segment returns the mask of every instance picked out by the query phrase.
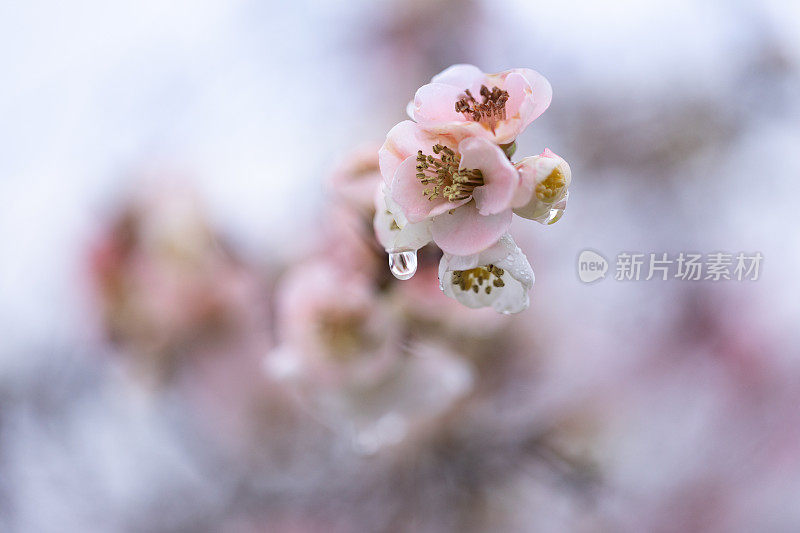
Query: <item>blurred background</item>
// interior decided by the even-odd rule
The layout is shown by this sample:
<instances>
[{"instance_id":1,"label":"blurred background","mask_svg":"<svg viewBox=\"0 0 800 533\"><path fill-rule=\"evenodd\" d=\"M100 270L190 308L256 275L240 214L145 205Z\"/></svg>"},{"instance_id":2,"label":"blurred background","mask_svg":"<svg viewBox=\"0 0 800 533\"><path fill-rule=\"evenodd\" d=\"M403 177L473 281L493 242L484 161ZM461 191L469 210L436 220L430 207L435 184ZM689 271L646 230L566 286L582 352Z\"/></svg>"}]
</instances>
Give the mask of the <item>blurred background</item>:
<instances>
[{"instance_id":1,"label":"blurred background","mask_svg":"<svg viewBox=\"0 0 800 533\"><path fill-rule=\"evenodd\" d=\"M332 532L797 531L800 526L800 304L800 9L790 1L559 2L422 0L253 2L237 0L86 2L7 2L0 5L0 349L0 530L14 532L115 531ZM511 318L460 307L437 291L435 250L422 250L418 275L406 283L392 279L371 233L376 150L418 87L450 64L467 62L491 73L514 67L536 68L551 81L555 94L551 108L518 139L518 157L551 149L571 163L571 202L562 220L549 227L518 219L512 230L537 273L529 310ZM720 252L764 255L758 281L614 281L612 265L617 253ZM584 285L576 276L577 255L589 247L613 261L607 279Z\"/></svg>"}]
</instances>

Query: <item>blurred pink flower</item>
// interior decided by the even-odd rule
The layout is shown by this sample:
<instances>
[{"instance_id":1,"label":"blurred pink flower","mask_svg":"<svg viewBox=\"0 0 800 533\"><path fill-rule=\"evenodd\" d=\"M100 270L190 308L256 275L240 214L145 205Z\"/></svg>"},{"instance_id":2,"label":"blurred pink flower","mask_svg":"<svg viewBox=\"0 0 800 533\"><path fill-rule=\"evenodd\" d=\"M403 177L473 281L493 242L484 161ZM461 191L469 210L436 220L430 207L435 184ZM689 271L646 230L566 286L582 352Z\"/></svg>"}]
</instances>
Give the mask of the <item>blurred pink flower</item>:
<instances>
[{"instance_id":1,"label":"blurred pink flower","mask_svg":"<svg viewBox=\"0 0 800 533\"><path fill-rule=\"evenodd\" d=\"M445 252L462 255L476 253L492 245L509 228L512 216L511 206L519 181L518 174L503 151L490 141L477 137L464 137L458 130L432 135L413 122L405 121L395 126L389 133L380 153L381 170L385 183L389 183L389 196L398 206L409 223L417 223L431 219L431 238Z\"/></svg>"},{"instance_id":2,"label":"blurred pink flower","mask_svg":"<svg viewBox=\"0 0 800 533\"><path fill-rule=\"evenodd\" d=\"M556 209L563 213L569 195L568 191L571 181L571 169L565 160L546 148L542 154L525 158L515 164L520 176L520 185L515 195L514 202L514 213L522 217L542 223L553 223L558 220L551 215L551 210Z\"/></svg>"},{"instance_id":3,"label":"blurred pink flower","mask_svg":"<svg viewBox=\"0 0 800 533\"><path fill-rule=\"evenodd\" d=\"M278 289L277 328L280 333L280 344L267 355L264 368L273 379L283 382L299 393L298 399L322 422L351 439L355 449L364 453L374 453L383 446L397 443L413 432L420 431L432 420L448 410L455 400L468 392L473 381L470 366L440 338L409 339L406 318L388 292L379 290L378 280L349 269L341 269L324 256L293 267Z\"/></svg>"},{"instance_id":4,"label":"blurred pink flower","mask_svg":"<svg viewBox=\"0 0 800 533\"><path fill-rule=\"evenodd\" d=\"M183 188L159 187L126 204L92 251L92 274L107 337L131 353L133 364L149 378L158 381L169 377L184 362L213 346L253 334L256 352L264 349L263 323L267 320L267 311L263 303L265 291L258 274L228 251L206 222L197 199Z\"/></svg>"},{"instance_id":5,"label":"blurred pink flower","mask_svg":"<svg viewBox=\"0 0 800 533\"><path fill-rule=\"evenodd\" d=\"M433 131L447 130L456 125L468 129L472 135L483 136L498 144L511 143L527 126L547 109L552 99L552 89L548 81L539 73L530 69L513 69L494 74L486 74L473 65L458 64L450 67L433 77L430 83L418 89L413 102L408 107L409 115L422 126Z\"/></svg>"},{"instance_id":6,"label":"blurred pink flower","mask_svg":"<svg viewBox=\"0 0 800 533\"><path fill-rule=\"evenodd\" d=\"M521 312L529 307L528 293L534 282L534 273L526 257L508 234L504 234L495 245L477 254L458 256L445 253L440 261L439 276L442 290L448 296L471 308L490 307L505 314Z\"/></svg>"},{"instance_id":7,"label":"blurred pink flower","mask_svg":"<svg viewBox=\"0 0 800 533\"><path fill-rule=\"evenodd\" d=\"M331 205L323 213L324 222L321 226L319 242L315 243L315 252L337 266L338 269L348 269L368 277L373 277L384 263L385 259L375 240L374 230L371 223L373 216L374 203L368 212L359 210L355 210L343 205Z\"/></svg>"},{"instance_id":8,"label":"blurred pink flower","mask_svg":"<svg viewBox=\"0 0 800 533\"><path fill-rule=\"evenodd\" d=\"M276 312L281 345L268 356L267 367L274 376L290 378L302 375L303 379L329 385L366 384L378 379L389 369L398 355L395 349L398 337L388 310L376 295L371 278L352 269L342 268L324 257L298 265L291 270L278 288Z\"/></svg>"},{"instance_id":9,"label":"blurred pink flower","mask_svg":"<svg viewBox=\"0 0 800 533\"><path fill-rule=\"evenodd\" d=\"M371 214L373 207L373 201L375 193L381 182L377 153L381 145L377 143L364 143L349 151L342 160L334 169L328 179L328 186L334 197L350 208L362 213Z\"/></svg>"}]
</instances>

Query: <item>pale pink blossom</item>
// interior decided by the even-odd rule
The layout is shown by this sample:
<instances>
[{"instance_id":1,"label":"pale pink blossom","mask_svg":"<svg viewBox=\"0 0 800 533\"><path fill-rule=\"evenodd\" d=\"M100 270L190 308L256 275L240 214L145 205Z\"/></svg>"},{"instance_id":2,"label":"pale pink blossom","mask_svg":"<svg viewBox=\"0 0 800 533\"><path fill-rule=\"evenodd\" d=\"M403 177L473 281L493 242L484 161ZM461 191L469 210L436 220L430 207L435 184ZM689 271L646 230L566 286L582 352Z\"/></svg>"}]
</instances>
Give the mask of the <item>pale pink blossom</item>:
<instances>
[{"instance_id":1,"label":"pale pink blossom","mask_svg":"<svg viewBox=\"0 0 800 533\"><path fill-rule=\"evenodd\" d=\"M349 151L335 167L328 179L328 187L335 198L347 206L359 212L371 215L375 191L379 188L381 181L377 155L381 145L377 143L364 143Z\"/></svg>"},{"instance_id":2,"label":"pale pink blossom","mask_svg":"<svg viewBox=\"0 0 800 533\"><path fill-rule=\"evenodd\" d=\"M376 245L374 232L370 222L372 218L372 207L369 213L355 210L339 204L333 204L324 211L322 215L319 232L313 246L314 251L320 254L340 268L349 269L367 276L373 276L385 260L381 251Z\"/></svg>"},{"instance_id":3,"label":"pale pink blossom","mask_svg":"<svg viewBox=\"0 0 800 533\"><path fill-rule=\"evenodd\" d=\"M285 378L301 376L304 381L327 385L342 385L367 384L381 378L392 366L398 357L396 337L389 311L376 294L372 278L321 257L295 266L280 283L277 295L277 315L280 346L267 357L267 368L275 376Z\"/></svg>"},{"instance_id":4,"label":"pale pink blossom","mask_svg":"<svg viewBox=\"0 0 800 533\"><path fill-rule=\"evenodd\" d=\"M479 252L495 243L508 229L512 216L512 204L519 181L517 172L503 151L494 143L479 137L471 137L463 130L455 129L432 134L411 121L403 121L391 129L379 154L381 172L390 197L410 224L431 220L430 230L432 239L443 251L458 255L467 255Z\"/></svg>"},{"instance_id":5,"label":"pale pink blossom","mask_svg":"<svg viewBox=\"0 0 800 533\"><path fill-rule=\"evenodd\" d=\"M455 402L469 392L473 378L469 364L446 344L436 342L436 337L409 340L407 324L387 292L381 291L375 279L351 270L338 268L325 256L294 266L278 288L277 315L280 344L267 355L264 365L268 375L297 392L299 401L321 422L347 435L356 451L368 454L375 453L382 447L395 444L426 428L436 418L445 414Z\"/></svg>"},{"instance_id":6,"label":"pale pink blossom","mask_svg":"<svg viewBox=\"0 0 800 533\"><path fill-rule=\"evenodd\" d=\"M198 199L188 189L165 187L146 191L126 204L92 250L92 280L97 290L98 304L106 335L132 357L127 360L143 378L159 383L171 378L211 346L253 334L253 344L267 342L261 335L267 312L263 303L264 288L258 274L234 254L208 224Z\"/></svg>"},{"instance_id":7,"label":"pale pink blossom","mask_svg":"<svg viewBox=\"0 0 800 533\"><path fill-rule=\"evenodd\" d=\"M445 253L440 261L439 274L441 288L446 295L471 308L490 307L501 313L516 313L527 309L529 305L528 293L534 282L534 273L527 259L509 235L505 233L495 245L477 254L458 256Z\"/></svg>"},{"instance_id":8,"label":"pale pink blossom","mask_svg":"<svg viewBox=\"0 0 800 533\"><path fill-rule=\"evenodd\" d=\"M524 158L515 165L520 177L520 183L514 198L514 213L522 217L542 223L552 223L556 222L565 208L569 193L568 189L571 183L571 169L565 160L546 148L542 154ZM558 210L558 216L551 211Z\"/></svg>"},{"instance_id":9,"label":"pale pink blossom","mask_svg":"<svg viewBox=\"0 0 800 533\"><path fill-rule=\"evenodd\" d=\"M552 89L546 78L534 70L521 68L508 70L495 74L486 74L473 65L458 64L450 67L433 77L430 83L418 89L413 102L408 107L409 116L422 126L430 130L451 129L455 126L468 129L472 135L482 136L500 144L511 143L527 126L547 109L552 99Z\"/></svg>"}]
</instances>

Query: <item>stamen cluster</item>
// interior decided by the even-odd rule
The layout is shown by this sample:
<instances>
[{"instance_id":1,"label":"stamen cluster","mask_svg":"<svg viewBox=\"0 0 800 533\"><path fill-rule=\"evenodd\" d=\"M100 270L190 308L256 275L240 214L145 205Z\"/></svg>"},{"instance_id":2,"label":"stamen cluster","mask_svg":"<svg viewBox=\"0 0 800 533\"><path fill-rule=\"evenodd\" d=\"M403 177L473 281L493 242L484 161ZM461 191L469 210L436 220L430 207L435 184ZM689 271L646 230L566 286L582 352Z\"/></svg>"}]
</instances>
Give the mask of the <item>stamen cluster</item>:
<instances>
[{"instance_id":1,"label":"stamen cluster","mask_svg":"<svg viewBox=\"0 0 800 533\"><path fill-rule=\"evenodd\" d=\"M474 188L484 184L483 174L477 169L460 169L461 156L448 147L441 144L437 144L431 148L436 157L424 154L420 149L417 154L416 176L423 184L431 186L424 190L424 195L430 200L442 197L452 202L462 200L470 197Z\"/></svg>"},{"instance_id":2,"label":"stamen cluster","mask_svg":"<svg viewBox=\"0 0 800 533\"><path fill-rule=\"evenodd\" d=\"M506 273L503 269L490 264L484 267L479 267L467 270L459 271L453 271L452 276L452 283L463 291L471 290L477 294L482 286L485 281L487 286L483 287L486 294L490 294L493 287L499 288L506 285L501 278Z\"/></svg>"},{"instance_id":3,"label":"stamen cluster","mask_svg":"<svg viewBox=\"0 0 800 533\"><path fill-rule=\"evenodd\" d=\"M482 102L478 102L471 93L469 89L465 90L464 94L460 99L455 102L455 111L466 114L473 121L483 123L487 125L494 131L494 127L497 121L506 119L506 112L505 105L509 98L509 93L497 87L490 89L485 85L481 85L480 94L482 98Z\"/></svg>"},{"instance_id":4,"label":"stamen cluster","mask_svg":"<svg viewBox=\"0 0 800 533\"><path fill-rule=\"evenodd\" d=\"M545 179L536 185L535 193L537 198L542 201L552 201L566 185L566 178L561 168L557 166L553 170Z\"/></svg>"}]
</instances>

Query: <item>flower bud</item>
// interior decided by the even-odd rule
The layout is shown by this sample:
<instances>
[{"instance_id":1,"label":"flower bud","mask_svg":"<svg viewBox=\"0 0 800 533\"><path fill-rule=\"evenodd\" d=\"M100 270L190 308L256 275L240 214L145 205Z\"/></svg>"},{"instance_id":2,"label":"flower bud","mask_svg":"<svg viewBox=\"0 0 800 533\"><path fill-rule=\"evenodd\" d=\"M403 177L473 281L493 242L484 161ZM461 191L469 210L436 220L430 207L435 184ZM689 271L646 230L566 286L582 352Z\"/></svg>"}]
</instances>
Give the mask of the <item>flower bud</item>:
<instances>
[{"instance_id":1,"label":"flower bud","mask_svg":"<svg viewBox=\"0 0 800 533\"><path fill-rule=\"evenodd\" d=\"M553 216L552 210L563 212L568 194L568 189L571 182L571 169L565 160L546 148L542 154L522 159L515 166L519 173L520 183L514 201L514 213L521 217L533 220L542 223L553 223L558 219Z\"/></svg>"}]
</instances>

